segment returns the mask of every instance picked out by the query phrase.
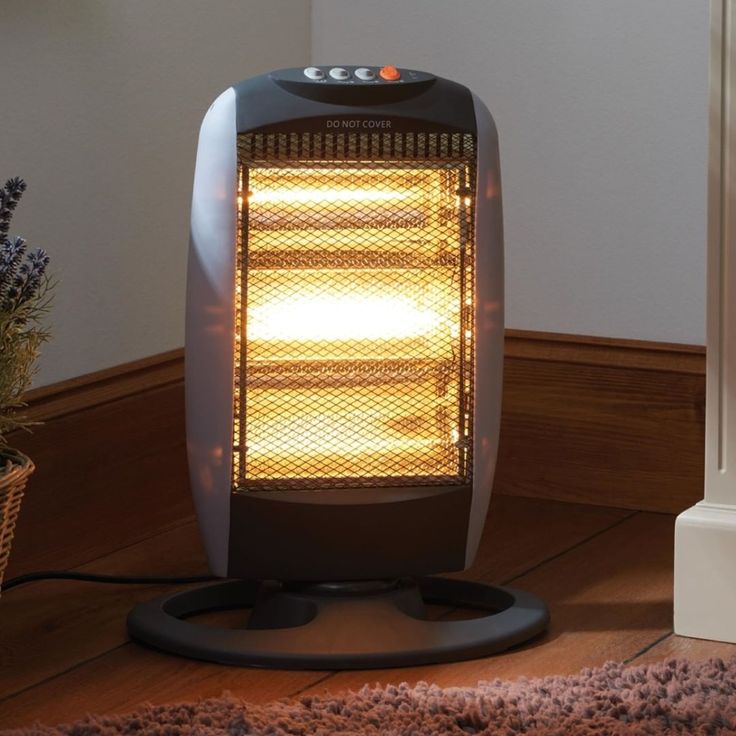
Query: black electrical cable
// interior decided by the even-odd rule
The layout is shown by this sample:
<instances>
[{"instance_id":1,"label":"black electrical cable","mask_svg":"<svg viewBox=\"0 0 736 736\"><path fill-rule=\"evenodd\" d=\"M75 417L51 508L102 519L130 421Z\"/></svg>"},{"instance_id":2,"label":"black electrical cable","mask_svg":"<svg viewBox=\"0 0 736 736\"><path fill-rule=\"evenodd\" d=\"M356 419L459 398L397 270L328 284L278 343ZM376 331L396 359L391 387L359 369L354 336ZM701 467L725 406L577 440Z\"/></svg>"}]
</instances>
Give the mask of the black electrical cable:
<instances>
[{"instance_id":1,"label":"black electrical cable","mask_svg":"<svg viewBox=\"0 0 736 736\"><path fill-rule=\"evenodd\" d=\"M214 581L220 579L214 576L206 575L177 577L169 576L141 576L96 574L73 571L53 570L37 571L17 576L6 581L0 585L0 591L5 592L10 589L27 583L44 580L60 579L112 584L187 584Z\"/></svg>"}]
</instances>

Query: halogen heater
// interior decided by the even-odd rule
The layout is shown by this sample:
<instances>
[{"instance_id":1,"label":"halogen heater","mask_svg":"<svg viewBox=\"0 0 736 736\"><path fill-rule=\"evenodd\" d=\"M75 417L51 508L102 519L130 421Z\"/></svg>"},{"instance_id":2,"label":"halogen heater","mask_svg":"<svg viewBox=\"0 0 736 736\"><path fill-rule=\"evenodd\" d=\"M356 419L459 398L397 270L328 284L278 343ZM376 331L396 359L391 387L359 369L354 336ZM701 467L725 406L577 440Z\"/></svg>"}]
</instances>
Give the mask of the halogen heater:
<instances>
[{"instance_id":1,"label":"halogen heater","mask_svg":"<svg viewBox=\"0 0 736 736\"><path fill-rule=\"evenodd\" d=\"M466 569L474 559L484 525L492 484L499 430L503 348L503 241L497 133L489 111L466 87L427 73L408 69L345 66L282 70L237 84L220 95L207 112L200 133L193 192L186 320L186 411L191 484L212 574L231 580L170 595L138 606L128 618L134 638L182 655L229 664L300 668L364 668L447 661L491 654L527 640L544 629L549 617L543 601L522 591L426 575ZM251 608L237 628L197 625L194 614L222 608ZM431 602L479 609L476 618L435 621L424 606Z\"/></svg>"}]
</instances>

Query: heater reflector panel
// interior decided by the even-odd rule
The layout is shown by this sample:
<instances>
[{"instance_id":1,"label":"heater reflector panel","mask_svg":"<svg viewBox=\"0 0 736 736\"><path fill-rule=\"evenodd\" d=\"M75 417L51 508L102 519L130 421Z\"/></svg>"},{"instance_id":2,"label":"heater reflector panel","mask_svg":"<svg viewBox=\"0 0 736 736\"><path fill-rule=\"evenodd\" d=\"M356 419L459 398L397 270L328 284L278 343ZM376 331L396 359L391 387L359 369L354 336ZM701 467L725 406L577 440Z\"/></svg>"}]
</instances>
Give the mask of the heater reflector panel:
<instances>
[{"instance_id":1,"label":"heater reflector panel","mask_svg":"<svg viewBox=\"0 0 736 736\"><path fill-rule=\"evenodd\" d=\"M468 484L472 478L475 141L469 134L401 134L241 134L238 138L238 220L234 404L233 488L238 491Z\"/></svg>"}]
</instances>

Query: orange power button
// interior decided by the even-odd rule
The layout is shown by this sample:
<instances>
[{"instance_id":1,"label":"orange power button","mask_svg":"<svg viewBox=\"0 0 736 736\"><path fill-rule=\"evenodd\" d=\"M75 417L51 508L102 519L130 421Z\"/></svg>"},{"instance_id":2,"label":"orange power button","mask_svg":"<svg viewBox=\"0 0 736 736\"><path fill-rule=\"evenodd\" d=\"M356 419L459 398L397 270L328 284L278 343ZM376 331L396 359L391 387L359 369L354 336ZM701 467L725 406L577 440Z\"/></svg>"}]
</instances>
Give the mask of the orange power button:
<instances>
[{"instance_id":1,"label":"orange power button","mask_svg":"<svg viewBox=\"0 0 736 736\"><path fill-rule=\"evenodd\" d=\"M399 71L395 66L388 65L381 68L379 75L382 78L389 81L394 81L400 79L401 75Z\"/></svg>"}]
</instances>

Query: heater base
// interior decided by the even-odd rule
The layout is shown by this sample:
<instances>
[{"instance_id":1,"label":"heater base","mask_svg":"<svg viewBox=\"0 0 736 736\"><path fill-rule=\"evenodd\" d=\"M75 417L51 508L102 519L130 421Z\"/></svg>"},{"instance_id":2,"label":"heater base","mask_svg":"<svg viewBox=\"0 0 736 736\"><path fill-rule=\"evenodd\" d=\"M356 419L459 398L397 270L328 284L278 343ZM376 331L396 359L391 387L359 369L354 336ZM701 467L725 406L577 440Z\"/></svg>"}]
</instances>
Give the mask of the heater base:
<instances>
[{"instance_id":1,"label":"heater base","mask_svg":"<svg viewBox=\"0 0 736 736\"><path fill-rule=\"evenodd\" d=\"M453 579L432 577L412 580L300 585L237 580L213 584L160 597L136 606L128 616L128 630L134 639L165 651L197 659L231 665L294 669L357 669L394 667L454 661L491 655L527 641L544 630L549 620L548 608L538 596L522 591ZM253 608L244 628L223 628L200 624L184 619L208 611ZM433 620L426 618L425 603L479 610L480 617L457 620Z\"/></svg>"}]
</instances>

